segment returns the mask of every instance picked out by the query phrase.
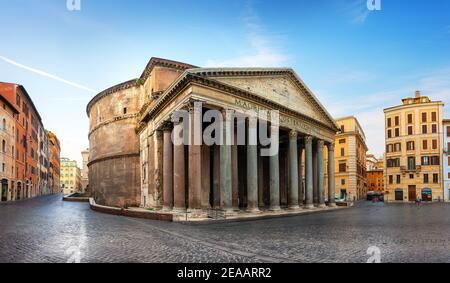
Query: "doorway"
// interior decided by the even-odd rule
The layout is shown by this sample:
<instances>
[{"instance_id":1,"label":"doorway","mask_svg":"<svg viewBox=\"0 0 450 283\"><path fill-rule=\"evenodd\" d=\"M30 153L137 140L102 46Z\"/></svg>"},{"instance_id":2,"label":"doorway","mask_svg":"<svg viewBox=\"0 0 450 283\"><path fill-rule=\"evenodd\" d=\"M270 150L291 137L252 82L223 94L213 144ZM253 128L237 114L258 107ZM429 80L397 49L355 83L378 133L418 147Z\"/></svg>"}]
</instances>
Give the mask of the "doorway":
<instances>
[{"instance_id":1,"label":"doorway","mask_svg":"<svg viewBox=\"0 0 450 283\"><path fill-rule=\"evenodd\" d=\"M409 186L408 189L408 194L409 202L412 202L416 201L417 197L417 195L416 186Z\"/></svg>"},{"instance_id":2,"label":"doorway","mask_svg":"<svg viewBox=\"0 0 450 283\"><path fill-rule=\"evenodd\" d=\"M432 190L430 189L423 189L422 192L422 201L427 202L432 202Z\"/></svg>"},{"instance_id":3,"label":"doorway","mask_svg":"<svg viewBox=\"0 0 450 283\"><path fill-rule=\"evenodd\" d=\"M1 197L1 201L5 202L6 201L7 201L8 185L8 180L4 179L2 181Z\"/></svg>"},{"instance_id":4,"label":"doorway","mask_svg":"<svg viewBox=\"0 0 450 283\"><path fill-rule=\"evenodd\" d=\"M396 190L395 193L395 201L403 201L403 190Z\"/></svg>"}]
</instances>

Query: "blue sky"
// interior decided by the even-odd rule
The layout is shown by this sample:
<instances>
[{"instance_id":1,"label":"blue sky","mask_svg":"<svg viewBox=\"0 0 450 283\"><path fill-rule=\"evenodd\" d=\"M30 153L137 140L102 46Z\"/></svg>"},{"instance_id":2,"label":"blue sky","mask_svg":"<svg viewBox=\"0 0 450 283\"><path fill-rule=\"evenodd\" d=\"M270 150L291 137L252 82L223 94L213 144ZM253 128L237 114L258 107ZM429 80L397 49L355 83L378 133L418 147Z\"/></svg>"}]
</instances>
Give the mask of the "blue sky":
<instances>
[{"instance_id":1,"label":"blue sky","mask_svg":"<svg viewBox=\"0 0 450 283\"><path fill-rule=\"evenodd\" d=\"M367 142L371 152L381 155L384 147L383 108L399 104L402 97L414 95L414 90L420 90L434 100L442 100L450 105L450 0L381 0L381 11L368 11L366 0L312 0L308 1L230 0L171 0L159 1L117 0L81 0L81 11L68 11L65 0L0 0L0 29L2 37L0 44L0 81L16 82L24 85L32 97L43 118L45 126L60 137L62 144L62 156L77 160L81 159L80 151L88 146L88 121L85 111L86 105L96 92L123 81L139 76L151 56L167 58L205 67L238 66L292 67L313 91L334 117L354 115L359 119L367 135ZM55 77L44 76L29 68L37 69ZM450 108L446 105L446 116L450 117Z\"/></svg>"}]
</instances>

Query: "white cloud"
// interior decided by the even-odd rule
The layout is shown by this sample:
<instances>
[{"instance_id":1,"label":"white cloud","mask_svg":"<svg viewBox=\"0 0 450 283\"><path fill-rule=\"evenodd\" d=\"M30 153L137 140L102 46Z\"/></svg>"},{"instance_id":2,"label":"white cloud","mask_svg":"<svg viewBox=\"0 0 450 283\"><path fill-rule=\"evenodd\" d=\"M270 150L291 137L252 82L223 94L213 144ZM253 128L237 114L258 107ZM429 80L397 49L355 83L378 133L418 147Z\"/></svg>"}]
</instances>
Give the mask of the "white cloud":
<instances>
[{"instance_id":1,"label":"white cloud","mask_svg":"<svg viewBox=\"0 0 450 283\"><path fill-rule=\"evenodd\" d=\"M279 42L282 40L279 40L280 35L269 35L264 29L259 18L249 3L246 8L246 15L242 18L245 26L246 39L250 47L248 51L235 57L222 60L211 59L206 61L205 67L280 67L288 60L288 56L279 51L273 42Z\"/></svg>"},{"instance_id":2,"label":"white cloud","mask_svg":"<svg viewBox=\"0 0 450 283\"><path fill-rule=\"evenodd\" d=\"M334 96L328 95L321 95L324 99L324 106L328 109L332 116L336 118L353 115L358 119L366 135L366 141L370 152L382 157L384 150L385 128L384 121L384 109L390 107L395 106L400 104L402 98L414 96L416 90L421 90L422 94L430 97L431 100L441 100L446 104L445 111L446 117L450 117L450 79L450 68L445 68L421 75L415 80L418 84L410 84L400 88L373 93L365 96L359 97L353 101L338 99Z\"/></svg>"},{"instance_id":3,"label":"white cloud","mask_svg":"<svg viewBox=\"0 0 450 283\"><path fill-rule=\"evenodd\" d=\"M350 22L354 24L363 24L367 19L371 11L368 10L367 5L367 0L355 0L349 1L343 2L345 1L338 0L339 4L344 6L341 6L342 11L345 16L350 18Z\"/></svg>"},{"instance_id":4,"label":"white cloud","mask_svg":"<svg viewBox=\"0 0 450 283\"><path fill-rule=\"evenodd\" d=\"M98 93L97 91L92 89L73 82L67 80L51 74L43 71L39 70L33 68L19 63L15 61L2 56L0 56L0 59L10 64L15 66L26 70L37 74L60 82L69 85L95 94Z\"/></svg>"}]
</instances>

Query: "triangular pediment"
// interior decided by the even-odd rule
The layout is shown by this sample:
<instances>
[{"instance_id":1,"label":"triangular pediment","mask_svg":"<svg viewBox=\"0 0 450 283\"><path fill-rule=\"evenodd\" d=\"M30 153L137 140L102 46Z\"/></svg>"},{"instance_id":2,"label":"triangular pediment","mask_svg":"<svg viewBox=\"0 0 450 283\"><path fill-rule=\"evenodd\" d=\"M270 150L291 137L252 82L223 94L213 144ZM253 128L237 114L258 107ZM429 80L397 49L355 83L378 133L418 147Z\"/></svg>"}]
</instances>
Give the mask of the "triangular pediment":
<instances>
[{"instance_id":1,"label":"triangular pediment","mask_svg":"<svg viewBox=\"0 0 450 283\"><path fill-rule=\"evenodd\" d=\"M228 71L226 75L220 75L220 73L216 73L212 76L205 75L210 79L213 79L225 84L247 91L277 103L289 109L311 118L333 128L335 127L334 121L319 102L309 92L306 87L303 87L302 82L295 81L295 78L287 72L281 74L255 75L247 72L247 75L238 74L230 76Z\"/></svg>"}]
</instances>

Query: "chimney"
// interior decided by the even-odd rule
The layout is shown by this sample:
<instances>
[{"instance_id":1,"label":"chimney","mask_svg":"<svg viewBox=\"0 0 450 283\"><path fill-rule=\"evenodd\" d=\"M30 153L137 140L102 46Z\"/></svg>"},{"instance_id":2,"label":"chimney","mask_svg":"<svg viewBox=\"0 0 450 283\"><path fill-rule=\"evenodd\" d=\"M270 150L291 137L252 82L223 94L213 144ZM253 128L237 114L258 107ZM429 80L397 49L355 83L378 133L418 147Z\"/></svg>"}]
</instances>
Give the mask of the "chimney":
<instances>
[{"instance_id":1,"label":"chimney","mask_svg":"<svg viewBox=\"0 0 450 283\"><path fill-rule=\"evenodd\" d=\"M416 91L416 98L420 98L421 96L421 92L420 91Z\"/></svg>"}]
</instances>

